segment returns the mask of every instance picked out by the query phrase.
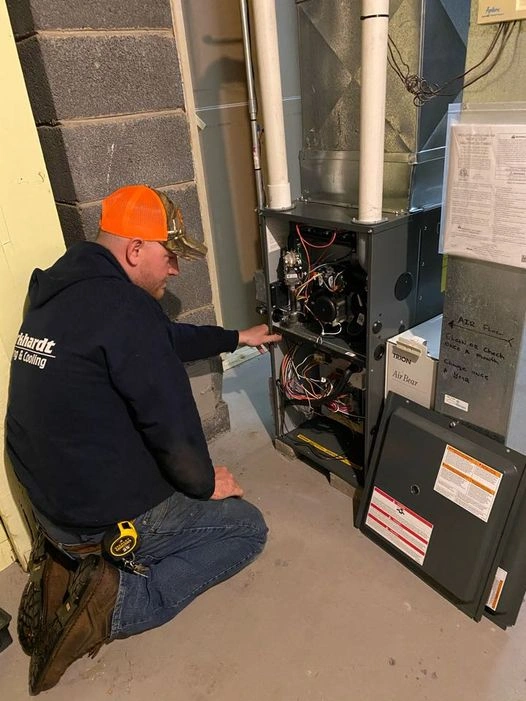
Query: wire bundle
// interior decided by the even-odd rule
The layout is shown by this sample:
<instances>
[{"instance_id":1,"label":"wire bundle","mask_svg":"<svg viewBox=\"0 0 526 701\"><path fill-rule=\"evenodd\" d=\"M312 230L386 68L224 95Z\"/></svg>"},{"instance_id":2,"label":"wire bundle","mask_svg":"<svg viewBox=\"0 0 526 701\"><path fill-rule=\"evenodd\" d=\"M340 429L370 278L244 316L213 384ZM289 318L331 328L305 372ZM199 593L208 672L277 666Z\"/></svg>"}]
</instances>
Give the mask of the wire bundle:
<instances>
[{"instance_id":1,"label":"wire bundle","mask_svg":"<svg viewBox=\"0 0 526 701\"><path fill-rule=\"evenodd\" d=\"M416 74L410 72L410 68L403 58L400 51L391 36L389 36L389 49L388 63L398 76L407 89L413 96L413 103L419 107L435 97L441 96L454 97L460 90L473 84L491 72L500 59L503 52L518 21L510 23L500 23L489 47L483 58L470 69L446 81L443 85L431 84L424 78ZM481 72L457 87L454 93L444 91L450 89L453 84L465 78L481 66ZM489 64L485 65L488 60Z\"/></svg>"},{"instance_id":2,"label":"wire bundle","mask_svg":"<svg viewBox=\"0 0 526 701\"><path fill-rule=\"evenodd\" d=\"M296 226L296 232L305 253L307 262L307 272L305 280L295 289L295 294L296 300L304 302L304 307L321 326L321 335L338 335L342 329L341 324L338 324L338 329L334 332L326 332L324 325L315 315L307 303L309 300L311 292L310 288L315 280L317 280L332 293L338 292L344 287L345 283L338 283L338 278L342 277L343 271L338 272L335 276L331 286L326 281L320 270L327 265L324 261L324 253L313 268L310 256L309 248L316 249L328 249L334 242L338 233L334 230L329 241L322 245L312 243L306 240L302 234L298 223Z\"/></svg>"},{"instance_id":3,"label":"wire bundle","mask_svg":"<svg viewBox=\"0 0 526 701\"><path fill-rule=\"evenodd\" d=\"M295 363L295 356L297 351L300 346L295 346L285 354L282 361L280 371L280 383L285 396L289 399L297 401L306 402L310 405L314 401L322 400L328 397L333 391L334 387L331 380L324 378L319 378L313 377L313 370L317 370L319 365L313 354L308 355L299 363Z\"/></svg>"},{"instance_id":4,"label":"wire bundle","mask_svg":"<svg viewBox=\"0 0 526 701\"><path fill-rule=\"evenodd\" d=\"M330 240L326 244L320 245L313 244L307 241L302 234L298 223L296 226L296 232L305 252L307 263L307 278L296 289L296 298L299 300L304 300L308 299L308 289L314 280L320 277L319 269L325 264L320 260L316 266L312 267L311 259L308 248L321 249L329 248L334 243L336 236L336 231L334 231Z\"/></svg>"},{"instance_id":5,"label":"wire bundle","mask_svg":"<svg viewBox=\"0 0 526 701\"><path fill-rule=\"evenodd\" d=\"M296 403L305 403L312 409L316 409L323 405L333 412L356 418L364 418L352 413L350 406L345 401L348 395L348 384L353 368L352 363L339 376L320 377L319 369L320 362L313 353L307 355L299 363L295 360L298 350L305 347L298 345L287 351L281 363L280 372L280 387L286 398ZM315 373L318 377L313 376Z\"/></svg>"},{"instance_id":6,"label":"wire bundle","mask_svg":"<svg viewBox=\"0 0 526 701\"><path fill-rule=\"evenodd\" d=\"M340 399L336 398L326 404L327 409L335 413L339 413L345 416L356 417L357 415L352 413L350 406L346 403Z\"/></svg>"}]
</instances>

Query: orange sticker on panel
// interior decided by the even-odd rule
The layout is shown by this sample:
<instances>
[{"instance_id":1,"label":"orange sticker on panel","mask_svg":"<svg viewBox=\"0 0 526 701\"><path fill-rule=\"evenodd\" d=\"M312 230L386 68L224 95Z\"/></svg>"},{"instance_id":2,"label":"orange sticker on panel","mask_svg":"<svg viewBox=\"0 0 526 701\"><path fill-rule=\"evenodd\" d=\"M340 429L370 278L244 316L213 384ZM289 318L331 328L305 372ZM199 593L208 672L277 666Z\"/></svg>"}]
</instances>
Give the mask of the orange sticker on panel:
<instances>
[{"instance_id":1,"label":"orange sticker on panel","mask_svg":"<svg viewBox=\"0 0 526 701\"><path fill-rule=\"evenodd\" d=\"M446 446L434 487L435 491L483 521L488 521L499 488L502 480L502 473L450 445Z\"/></svg>"}]
</instances>

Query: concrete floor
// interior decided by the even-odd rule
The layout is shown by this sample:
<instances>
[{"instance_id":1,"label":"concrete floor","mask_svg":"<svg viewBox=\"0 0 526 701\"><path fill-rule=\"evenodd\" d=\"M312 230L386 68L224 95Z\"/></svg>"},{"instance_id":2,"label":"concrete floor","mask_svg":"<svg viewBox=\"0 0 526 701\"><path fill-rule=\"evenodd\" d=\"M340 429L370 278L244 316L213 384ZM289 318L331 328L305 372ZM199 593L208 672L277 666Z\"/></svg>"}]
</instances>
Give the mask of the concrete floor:
<instances>
[{"instance_id":1,"label":"concrete floor","mask_svg":"<svg viewBox=\"0 0 526 701\"><path fill-rule=\"evenodd\" d=\"M262 508L271 530L267 548L259 559L243 572L203 595L166 626L104 647L95 659L84 658L71 666L58 686L40 696L51 701L99 701L110 699L173 701L405 701L415 699L419 701L526 701L526 606L516 626L504 632L484 618L479 624L467 618L353 527L351 498L330 486L325 477L298 460L290 461L274 451L268 434L271 425L267 397L268 354L226 372L223 393L231 408L232 432L213 441L211 449L215 462L229 465L246 489L246 497ZM8 701L27 699L27 660L16 641L0 655L0 699ZM0 574L0 606L14 615L25 580L24 574L15 563Z\"/></svg>"}]
</instances>

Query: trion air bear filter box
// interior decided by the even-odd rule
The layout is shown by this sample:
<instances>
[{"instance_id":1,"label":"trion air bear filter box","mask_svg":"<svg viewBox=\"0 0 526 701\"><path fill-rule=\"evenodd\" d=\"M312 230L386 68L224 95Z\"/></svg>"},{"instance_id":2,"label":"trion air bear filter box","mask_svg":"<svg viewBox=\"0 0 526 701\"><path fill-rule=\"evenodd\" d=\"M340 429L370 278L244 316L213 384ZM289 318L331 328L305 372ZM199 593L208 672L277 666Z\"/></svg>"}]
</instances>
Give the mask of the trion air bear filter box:
<instances>
[{"instance_id":1,"label":"trion air bear filter box","mask_svg":"<svg viewBox=\"0 0 526 701\"><path fill-rule=\"evenodd\" d=\"M427 408L434 408L435 390L442 324L442 314L389 339L387 343L385 395L390 391L407 398Z\"/></svg>"}]
</instances>

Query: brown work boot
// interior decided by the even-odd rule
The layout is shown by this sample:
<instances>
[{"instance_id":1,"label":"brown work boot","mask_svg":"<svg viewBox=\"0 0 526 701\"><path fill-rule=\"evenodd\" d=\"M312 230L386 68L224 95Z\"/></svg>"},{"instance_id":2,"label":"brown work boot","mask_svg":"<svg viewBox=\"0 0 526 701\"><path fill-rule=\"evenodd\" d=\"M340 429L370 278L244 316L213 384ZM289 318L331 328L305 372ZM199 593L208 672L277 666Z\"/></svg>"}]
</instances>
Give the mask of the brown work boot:
<instances>
[{"instance_id":1,"label":"brown work boot","mask_svg":"<svg viewBox=\"0 0 526 701\"><path fill-rule=\"evenodd\" d=\"M38 639L30 662L29 683L31 695L35 695L56 685L67 668L76 660L88 653L94 656L103 644L110 641L111 621L119 586L119 571L100 556L88 555L81 563L70 585L63 605L59 607L45 634Z\"/></svg>"},{"instance_id":2,"label":"brown work boot","mask_svg":"<svg viewBox=\"0 0 526 701\"><path fill-rule=\"evenodd\" d=\"M29 656L33 653L38 637L51 621L56 611L63 602L69 583L77 564L48 545L40 532L35 539L29 563L29 577L23 592L18 610L17 631L20 644L24 652Z\"/></svg>"}]
</instances>

